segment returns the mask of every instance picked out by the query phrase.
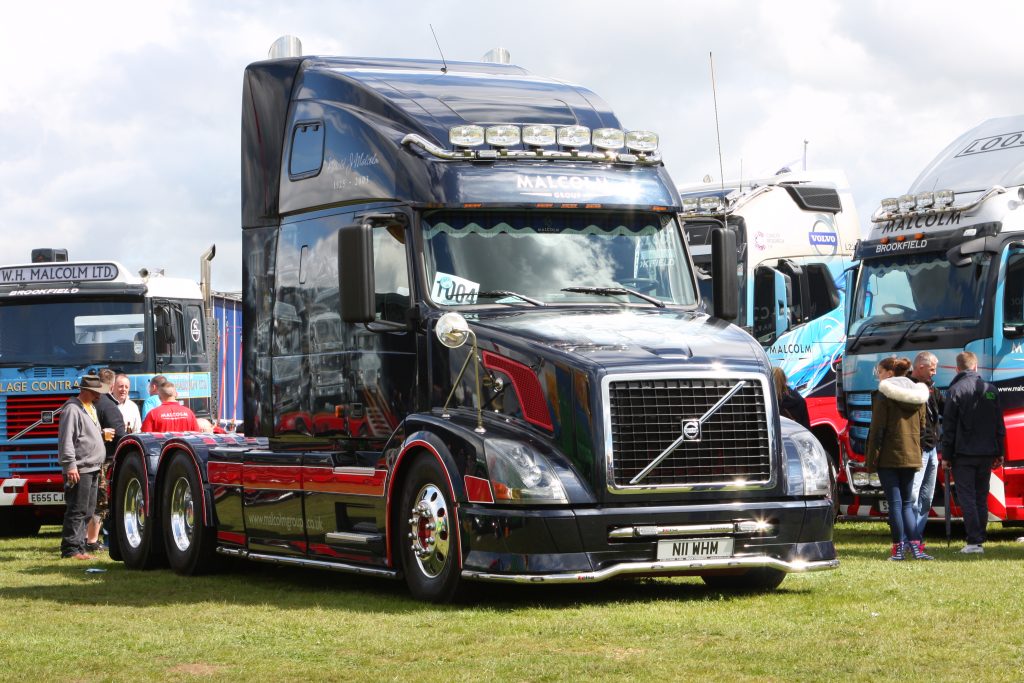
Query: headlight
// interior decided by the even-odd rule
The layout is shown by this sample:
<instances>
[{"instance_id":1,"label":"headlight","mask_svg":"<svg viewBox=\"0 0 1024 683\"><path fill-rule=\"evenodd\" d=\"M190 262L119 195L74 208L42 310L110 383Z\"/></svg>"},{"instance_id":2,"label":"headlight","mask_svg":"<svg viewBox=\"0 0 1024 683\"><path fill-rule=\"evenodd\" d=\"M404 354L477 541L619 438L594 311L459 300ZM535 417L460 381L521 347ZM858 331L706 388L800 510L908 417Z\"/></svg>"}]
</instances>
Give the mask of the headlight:
<instances>
[{"instance_id":1,"label":"headlight","mask_svg":"<svg viewBox=\"0 0 1024 683\"><path fill-rule=\"evenodd\" d=\"M496 503L505 502L536 504L568 504L566 492L558 476L543 456L537 453L521 442L503 439L485 439L485 455L489 478L491 482Z\"/></svg>"},{"instance_id":2,"label":"headlight","mask_svg":"<svg viewBox=\"0 0 1024 683\"><path fill-rule=\"evenodd\" d=\"M790 481L789 490L790 495L819 496L827 496L831 491L831 483L829 463L829 457L815 437L807 431L800 431L789 435L799 460L799 482ZM794 468L790 467L791 476Z\"/></svg>"}]
</instances>

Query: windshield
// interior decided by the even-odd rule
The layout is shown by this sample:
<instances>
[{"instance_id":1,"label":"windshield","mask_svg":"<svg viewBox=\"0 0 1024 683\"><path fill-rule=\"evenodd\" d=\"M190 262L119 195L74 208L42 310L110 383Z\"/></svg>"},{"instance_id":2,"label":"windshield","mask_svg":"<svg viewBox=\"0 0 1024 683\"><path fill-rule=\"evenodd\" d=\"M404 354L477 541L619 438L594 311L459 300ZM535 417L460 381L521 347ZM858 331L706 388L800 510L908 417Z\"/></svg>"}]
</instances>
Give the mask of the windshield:
<instances>
[{"instance_id":1,"label":"windshield","mask_svg":"<svg viewBox=\"0 0 1024 683\"><path fill-rule=\"evenodd\" d=\"M0 305L0 364L24 366L82 366L94 363L129 363L142 362L145 356L144 329L144 302L76 300L68 302L29 302Z\"/></svg>"},{"instance_id":2,"label":"windshield","mask_svg":"<svg viewBox=\"0 0 1024 683\"><path fill-rule=\"evenodd\" d=\"M849 334L857 334L864 325L920 321L938 326L968 326L977 324L983 312L985 283L991 258L989 254L975 254L969 265L956 267L947 260L944 253L925 253L867 260L863 262L851 318Z\"/></svg>"},{"instance_id":3,"label":"windshield","mask_svg":"<svg viewBox=\"0 0 1024 683\"><path fill-rule=\"evenodd\" d=\"M432 301L446 305L498 302L515 305L540 305L554 303L593 303L604 300L650 306L652 297L660 304L693 305L697 301L678 226L673 216L653 214L539 212L530 211L479 213L442 211L426 215L422 218L426 272ZM562 291L567 288L599 288L595 291ZM624 291L629 288L647 298L637 296Z\"/></svg>"}]
</instances>

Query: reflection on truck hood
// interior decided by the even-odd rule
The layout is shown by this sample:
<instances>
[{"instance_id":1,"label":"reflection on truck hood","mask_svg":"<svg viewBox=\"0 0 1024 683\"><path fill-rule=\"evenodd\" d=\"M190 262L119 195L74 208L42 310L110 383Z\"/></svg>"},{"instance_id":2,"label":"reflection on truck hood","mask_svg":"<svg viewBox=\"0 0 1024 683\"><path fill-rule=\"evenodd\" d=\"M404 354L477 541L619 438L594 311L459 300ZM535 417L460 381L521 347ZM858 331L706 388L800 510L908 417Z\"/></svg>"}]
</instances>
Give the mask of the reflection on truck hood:
<instances>
[{"instance_id":1,"label":"reflection on truck hood","mask_svg":"<svg viewBox=\"0 0 1024 683\"><path fill-rule=\"evenodd\" d=\"M618 367L639 364L649 365L658 363L685 364L701 368L726 358L730 368L750 370L765 358L761 349L748 334L737 327L700 313L659 309L617 308L610 310L593 310L568 311L563 309L549 311L531 310L482 315L469 321L482 339L491 339L500 346L529 352L555 351L582 359L585 363L608 367Z\"/></svg>"}]
</instances>

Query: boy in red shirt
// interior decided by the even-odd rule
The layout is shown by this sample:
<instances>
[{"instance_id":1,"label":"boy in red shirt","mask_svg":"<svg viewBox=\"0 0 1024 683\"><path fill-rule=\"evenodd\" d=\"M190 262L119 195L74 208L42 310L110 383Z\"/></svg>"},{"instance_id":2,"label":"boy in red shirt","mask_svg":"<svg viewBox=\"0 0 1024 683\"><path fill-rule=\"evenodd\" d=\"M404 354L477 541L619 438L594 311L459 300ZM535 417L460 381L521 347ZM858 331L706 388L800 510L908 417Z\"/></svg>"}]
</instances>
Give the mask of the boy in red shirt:
<instances>
[{"instance_id":1,"label":"boy in red shirt","mask_svg":"<svg viewBox=\"0 0 1024 683\"><path fill-rule=\"evenodd\" d=\"M201 431L194 413L186 406L177 403L175 384L168 382L159 388L158 392L162 404L148 412L143 422L141 432L197 432Z\"/></svg>"}]
</instances>

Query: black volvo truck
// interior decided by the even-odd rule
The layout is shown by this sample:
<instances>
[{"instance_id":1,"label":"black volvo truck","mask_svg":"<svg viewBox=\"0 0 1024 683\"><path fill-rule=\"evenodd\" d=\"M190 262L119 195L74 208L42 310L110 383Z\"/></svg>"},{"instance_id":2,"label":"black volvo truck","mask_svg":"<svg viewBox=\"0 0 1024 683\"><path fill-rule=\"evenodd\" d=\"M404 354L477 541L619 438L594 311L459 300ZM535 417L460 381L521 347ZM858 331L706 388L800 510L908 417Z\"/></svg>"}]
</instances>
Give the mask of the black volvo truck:
<instances>
[{"instance_id":1,"label":"black volvo truck","mask_svg":"<svg viewBox=\"0 0 1024 683\"><path fill-rule=\"evenodd\" d=\"M595 93L509 65L309 56L252 63L244 73L242 126L242 225L244 245L244 435L129 436L119 447L114 475L115 554L136 569L167 563L181 573L205 572L219 555L404 579L415 598L450 601L468 581L575 584L631 575L698 575L713 586L772 589L787 573L834 568L832 476L828 459L811 434L779 416L763 349L747 334L727 321L736 276L734 236L726 228L715 233L716 315L706 312L677 214L680 202L651 132L626 129Z\"/></svg>"}]
</instances>

